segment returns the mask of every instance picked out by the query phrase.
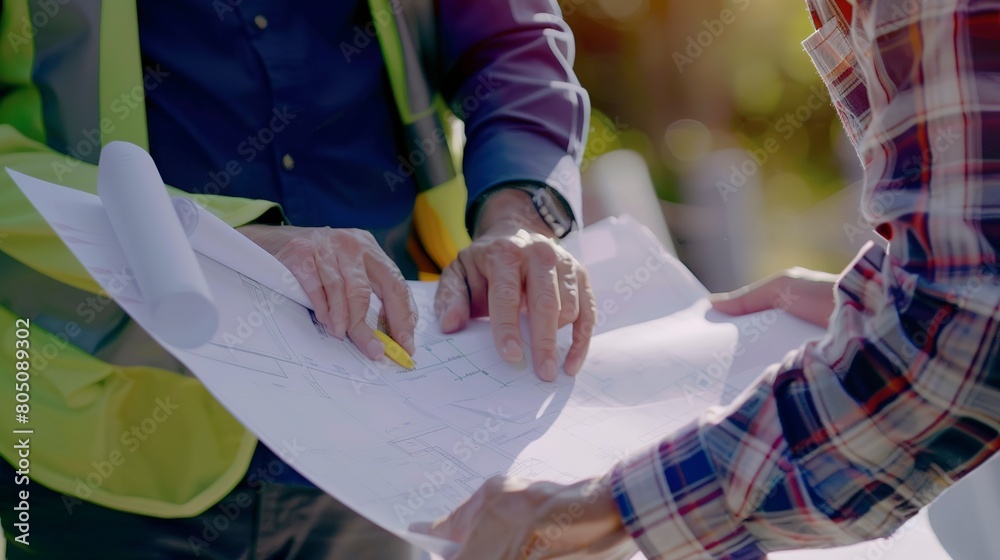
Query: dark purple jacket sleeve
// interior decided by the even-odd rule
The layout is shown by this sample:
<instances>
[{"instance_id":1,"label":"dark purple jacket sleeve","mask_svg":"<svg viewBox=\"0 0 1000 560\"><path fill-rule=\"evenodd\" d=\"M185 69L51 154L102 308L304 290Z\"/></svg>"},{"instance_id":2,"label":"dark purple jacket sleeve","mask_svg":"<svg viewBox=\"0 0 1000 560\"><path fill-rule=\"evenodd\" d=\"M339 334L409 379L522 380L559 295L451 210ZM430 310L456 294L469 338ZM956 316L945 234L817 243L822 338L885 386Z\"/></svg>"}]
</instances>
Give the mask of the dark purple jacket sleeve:
<instances>
[{"instance_id":1,"label":"dark purple jacket sleeve","mask_svg":"<svg viewBox=\"0 0 1000 560\"><path fill-rule=\"evenodd\" d=\"M570 205L578 219L582 216L579 168L589 124L589 98L572 71L575 48L573 35L554 3L546 0L439 0L438 16L444 66L442 90L453 111L465 122L466 142L463 165L471 203L486 190L510 182L544 183L557 190Z\"/></svg>"}]
</instances>

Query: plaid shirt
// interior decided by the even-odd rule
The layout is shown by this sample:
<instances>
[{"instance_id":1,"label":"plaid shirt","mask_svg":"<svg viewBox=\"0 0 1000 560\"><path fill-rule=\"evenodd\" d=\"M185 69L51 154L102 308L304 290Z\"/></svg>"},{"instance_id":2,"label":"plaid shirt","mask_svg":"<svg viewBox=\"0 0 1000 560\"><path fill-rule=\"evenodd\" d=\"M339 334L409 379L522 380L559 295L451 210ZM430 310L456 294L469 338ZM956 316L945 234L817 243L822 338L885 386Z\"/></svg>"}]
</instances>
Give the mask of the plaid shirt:
<instances>
[{"instance_id":1,"label":"plaid shirt","mask_svg":"<svg viewBox=\"0 0 1000 560\"><path fill-rule=\"evenodd\" d=\"M711 409L698 421L661 441L658 445L615 467L613 489L627 529L649 559L760 558L770 551L843 545L889 534L946 488L1000 449L1000 279L997 256L1000 245L1000 0L808 0L817 31L803 43L822 75L866 170L863 213L890 242L888 252L872 244L863 249L837 283L835 310L825 337L807 344L771 367L732 405Z\"/></svg>"}]
</instances>

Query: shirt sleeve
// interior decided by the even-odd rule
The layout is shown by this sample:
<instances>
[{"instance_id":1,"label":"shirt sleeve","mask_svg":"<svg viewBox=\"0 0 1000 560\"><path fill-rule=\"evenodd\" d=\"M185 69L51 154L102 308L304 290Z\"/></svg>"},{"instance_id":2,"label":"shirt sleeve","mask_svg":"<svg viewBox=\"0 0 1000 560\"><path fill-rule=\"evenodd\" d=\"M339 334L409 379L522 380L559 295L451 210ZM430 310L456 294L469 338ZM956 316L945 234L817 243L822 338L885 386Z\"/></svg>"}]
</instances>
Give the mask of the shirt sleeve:
<instances>
[{"instance_id":1,"label":"shirt sleeve","mask_svg":"<svg viewBox=\"0 0 1000 560\"><path fill-rule=\"evenodd\" d=\"M1000 123L1000 1L874 0L854 3L850 42L860 55L854 68L867 86L867 103L846 99L865 114L855 113L856 145L867 174L862 212L890 241L889 250L869 244L841 276L836 287L836 306L826 335L799 348L771 367L731 405L712 409L695 422L616 467L613 479L615 496L628 531L649 559L761 558L769 551L844 545L887 535L1000 448L1000 275L996 264L1000 239ZM837 21L820 29L822 40L835 40ZM830 77L825 75L835 103L844 102ZM827 69L844 79L847 73L835 63Z\"/></svg>"},{"instance_id":2,"label":"shirt sleeve","mask_svg":"<svg viewBox=\"0 0 1000 560\"><path fill-rule=\"evenodd\" d=\"M463 167L471 204L481 194L493 187L512 182L542 183L552 187L567 201L577 217L582 216L579 166L582 158L589 120L589 97L578 81L572 69L575 47L572 33L559 14L557 4L546 0L440 0L439 15L444 59L443 90L450 107L465 123L466 140Z\"/></svg>"}]
</instances>

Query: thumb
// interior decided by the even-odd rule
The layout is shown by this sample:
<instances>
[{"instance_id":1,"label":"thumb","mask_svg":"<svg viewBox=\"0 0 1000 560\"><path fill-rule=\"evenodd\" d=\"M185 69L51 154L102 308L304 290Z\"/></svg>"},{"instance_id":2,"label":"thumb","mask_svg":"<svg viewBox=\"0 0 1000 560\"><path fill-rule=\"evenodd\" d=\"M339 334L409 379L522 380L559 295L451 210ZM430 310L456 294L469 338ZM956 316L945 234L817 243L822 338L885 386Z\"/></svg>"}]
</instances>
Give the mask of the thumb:
<instances>
[{"instance_id":1,"label":"thumb","mask_svg":"<svg viewBox=\"0 0 1000 560\"><path fill-rule=\"evenodd\" d=\"M448 334L462 330L467 324L471 316L469 288L466 280L459 271L459 267L452 265L443 270L438 286L434 304L435 313L439 319L439 324L442 332Z\"/></svg>"}]
</instances>

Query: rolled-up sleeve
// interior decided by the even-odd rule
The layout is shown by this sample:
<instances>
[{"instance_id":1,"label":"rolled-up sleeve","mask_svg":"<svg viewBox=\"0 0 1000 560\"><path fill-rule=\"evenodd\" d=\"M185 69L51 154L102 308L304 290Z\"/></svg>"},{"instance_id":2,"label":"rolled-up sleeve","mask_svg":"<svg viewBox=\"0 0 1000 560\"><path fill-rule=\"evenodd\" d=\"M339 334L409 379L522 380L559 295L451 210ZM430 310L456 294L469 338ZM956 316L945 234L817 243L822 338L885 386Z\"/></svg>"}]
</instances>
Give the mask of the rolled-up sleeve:
<instances>
[{"instance_id":1,"label":"rolled-up sleeve","mask_svg":"<svg viewBox=\"0 0 1000 560\"><path fill-rule=\"evenodd\" d=\"M734 404L710 410L697 421L616 467L613 488L627 529L650 559L761 558L770 551L843 545L887 535L1000 448L1000 267L1000 80L1000 1L911 2L876 0L856 5L852 19L816 18L818 32L806 45L830 50L813 54L842 116L848 118L867 177L862 212L890 242L888 250L868 244L838 280L835 309L826 335L788 354L782 362L769 368ZM855 59L842 50L845 38L856 48L867 47L866 56ZM830 0L819 16L847 2ZM858 88L866 92L867 103L858 103Z\"/></svg>"},{"instance_id":2,"label":"rolled-up sleeve","mask_svg":"<svg viewBox=\"0 0 1000 560\"><path fill-rule=\"evenodd\" d=\"M582 215L579 168L589 123L589 98L573 73L574 41L572 33L559 14L556 3L543 0L440 0L439 11L444 58L443 91L452 111L464 121L467 140L463 160L463 172L468 186L470 203L489 188L512 182L544 183L557 190L570 205L577 217Z\"/></svg>"}]
</instances>

